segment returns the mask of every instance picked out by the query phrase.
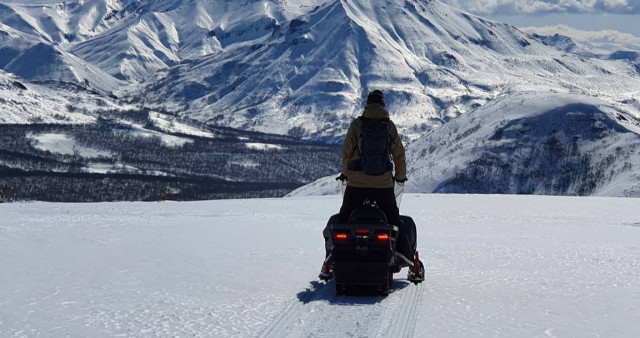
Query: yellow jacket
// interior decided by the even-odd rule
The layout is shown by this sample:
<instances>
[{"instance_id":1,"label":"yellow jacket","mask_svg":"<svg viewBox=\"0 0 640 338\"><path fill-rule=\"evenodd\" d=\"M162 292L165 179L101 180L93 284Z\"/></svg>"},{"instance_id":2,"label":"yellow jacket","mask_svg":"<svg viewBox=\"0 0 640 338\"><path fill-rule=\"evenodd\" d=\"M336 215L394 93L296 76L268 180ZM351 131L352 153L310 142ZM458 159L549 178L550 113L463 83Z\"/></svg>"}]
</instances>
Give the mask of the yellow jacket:
<instances>
[{"instance_id":1,"label":"yellow jacket","mask_svg":"<svg viewBox=\"0 0 640 338\"><path fill-rule=\"evenodd\" d=\"M393 188L393 177L391 172L386 172L381 175L368 175L361 171L348 170L348 166L350 162L359 160L359 155L362 150L361 136L362 124L362 120L358 118L351 123L344 141L341 153L342 169L342 174L347 176L347 181L349 186L366 188ZM406 180L406 159L403 145L393 121L389 120L390 128L390 143L388 148L390 153L390 160L394 163L395 171L395 176L397 180ZM363 117L371 119L389 119L389 113L379 104L373 103L367 105L362 115Z\"/></svg>"}]
</instances>

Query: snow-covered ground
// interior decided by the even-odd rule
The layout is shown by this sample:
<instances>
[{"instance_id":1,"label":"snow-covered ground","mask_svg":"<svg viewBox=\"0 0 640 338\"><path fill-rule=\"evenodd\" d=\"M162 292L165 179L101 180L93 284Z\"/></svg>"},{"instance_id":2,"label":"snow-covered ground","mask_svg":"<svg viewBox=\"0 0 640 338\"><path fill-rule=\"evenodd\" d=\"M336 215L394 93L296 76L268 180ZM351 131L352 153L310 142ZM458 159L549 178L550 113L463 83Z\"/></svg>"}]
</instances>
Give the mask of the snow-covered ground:
<instances>
[{"instance_id":1,"label":"snow-covered ground","mask_svg":"<svg viewBox=\"0 0 640 338\"><path fill-rule=\"evenodd\" d=\"M334 296L332 281L326 285L315 279L323 257L323 244L320 233L328 217L340 207L339 196L190 202L77 204L21 203L0 205L0 337L47 336L55 337L172 336L226 337L231 336L359 336L400 336L433 337L464 336L519 337L545 336L554 337L635 337L640 331L640 210L637 199L486 195L410 195L404 196L401 212L414 216L419 230L419 248L426 266L427 279L421 286L406 283L404 270L396 276L392 292L387 298Z\"/></svg>"},{"instance_id":2,"label":"snow-covered ground","mask_svg":"<svg viewBox=\"0 0 640 338\"><path fill-rule=\"evenodd\" d=\"M188 124L175 121L171 116L164 115L159 113L150 113L149 116L155 125L157 127L164 131L171 133L179 133L203 137L212 138L214 137L213 133L206 131L204 131Z\"/></svg>"},{"instance_id":3,"label":"snow-covered ground","mask_svg":"<svg viewBox=\"0 0 640 338\"><path fill-rule=\"evenodd\" d=\"M67 135L55 133L44 133L46 134L30 135L33 146L37 149L54 153L69 155L77 154L86 158L110 157L114 155L110 152L97 150L77 145L76 141Z\"/></svg>"}]
</instances>

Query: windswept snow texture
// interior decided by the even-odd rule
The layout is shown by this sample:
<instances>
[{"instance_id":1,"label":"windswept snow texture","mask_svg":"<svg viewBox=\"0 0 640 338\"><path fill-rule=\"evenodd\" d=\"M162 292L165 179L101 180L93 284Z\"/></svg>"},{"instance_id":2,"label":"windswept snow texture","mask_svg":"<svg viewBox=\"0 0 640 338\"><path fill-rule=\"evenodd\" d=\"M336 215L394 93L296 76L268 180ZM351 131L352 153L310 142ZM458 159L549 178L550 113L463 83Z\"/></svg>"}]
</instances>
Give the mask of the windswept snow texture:
<instances>
[{"instance_id":1,"label":"windswept snow texture","mask_svg":"<svg viewBox=\"0 0 640 338\"><path fill-rule=\"evenodd\" d=\"M419 249L426 267L426 281L419 287L405 281L406 270L395 276L392 293L387 298L371 297L335 296L332 281L326 285L315 280L324 256L321 232L328 217L339 209L339 196L194 202L74 204L27 203L0 205L0 295L0 337L29 336L74 336L97 337L117 336L280 337L323 336L438 337L483 336L499 337L568 336L635 337L640 330L640 210L635 199L476 195L406 195L401 211L414 217L418 225Z\"/></svg>"}]
</instances>

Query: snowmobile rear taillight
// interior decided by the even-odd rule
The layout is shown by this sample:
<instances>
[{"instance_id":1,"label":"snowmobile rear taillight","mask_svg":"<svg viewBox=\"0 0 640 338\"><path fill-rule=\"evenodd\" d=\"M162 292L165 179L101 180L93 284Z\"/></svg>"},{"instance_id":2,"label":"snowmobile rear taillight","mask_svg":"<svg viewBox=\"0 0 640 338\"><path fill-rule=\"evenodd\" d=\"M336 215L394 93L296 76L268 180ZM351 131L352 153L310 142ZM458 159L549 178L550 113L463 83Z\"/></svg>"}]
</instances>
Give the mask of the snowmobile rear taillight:
<instances>
[{"instance_id":1,"label":"snowmobile rear taillight","mask_svg":"<svg viewBox=\"0 0 640 338\"><path fill-rule=\"evenodd\" d=\"M386 233L381 233L377 234L377 240L380 242L388 242L390 238L390 235Z\"/></svg>"},{"instance_id":2,"label":"snowmobile rear taillight","mask_svg":"<svg viewBox=\"0 0 640 338\"><path fill-rule=\"evenodd\" d=\"M336 233L335 235L335 239L338 241L344 241L348 239L348 235L345 233Z\"/></svg>"}]
</instances>

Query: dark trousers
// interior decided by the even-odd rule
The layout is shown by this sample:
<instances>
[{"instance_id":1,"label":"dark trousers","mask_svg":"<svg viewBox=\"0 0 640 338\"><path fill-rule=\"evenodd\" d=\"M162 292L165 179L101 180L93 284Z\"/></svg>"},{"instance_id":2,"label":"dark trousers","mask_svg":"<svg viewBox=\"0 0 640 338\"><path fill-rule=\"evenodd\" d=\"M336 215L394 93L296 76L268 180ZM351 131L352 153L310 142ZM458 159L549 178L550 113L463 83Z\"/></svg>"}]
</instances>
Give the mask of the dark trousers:
<instances>
[{"instance_id":1,"label":"dark trousers","mask_svg":"<svg viewBox=\"0 0 640 338\"><path fill-rule=\"evenodd\" d=\"M351 212L362 205L365 200L373 201L377 202L378 207L385 212L388 222L395 225L400 225L400 220L399 209L397 205L393 188L364 188L347 186L344 196L342 206L339 213L338 220L339 223L347 223Z\"/></svg>"}]
</instances>

